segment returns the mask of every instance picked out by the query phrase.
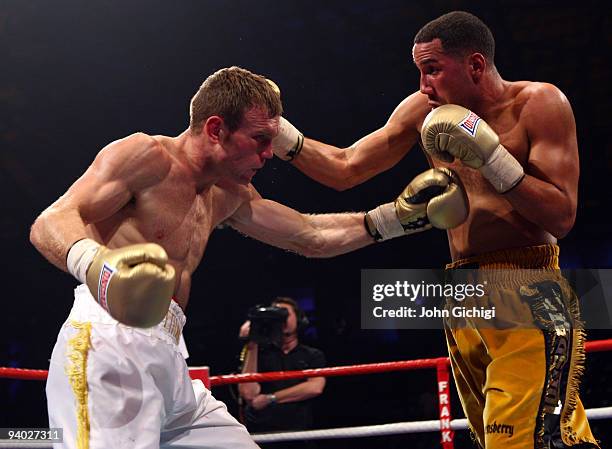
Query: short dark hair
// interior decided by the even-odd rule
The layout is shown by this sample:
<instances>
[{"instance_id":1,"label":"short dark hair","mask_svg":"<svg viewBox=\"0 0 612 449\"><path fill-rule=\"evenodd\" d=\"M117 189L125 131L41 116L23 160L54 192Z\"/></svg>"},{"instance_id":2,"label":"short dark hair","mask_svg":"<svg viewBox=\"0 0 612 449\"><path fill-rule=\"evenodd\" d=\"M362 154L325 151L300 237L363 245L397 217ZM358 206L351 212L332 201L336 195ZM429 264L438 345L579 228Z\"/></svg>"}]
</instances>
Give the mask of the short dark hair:
<instances>
[{"instance_id":1,"label":"short dark hair","mask_svg":"<svg viewBox=\"0 0 612 449\"><path fill-rule=\"evenodd\" d=\"M279 296L274 299L271 304L274 306L280 304L284 304L288 305L293 308L296 317L297 325L297 329L298 333L303 332L307 328L309 324L309 320L306 314L296 301L292 298Z\"/></svg>"},{"instance_id":2,"label":"short dark hair","mask_svg":"<svg viewBox=\"0 0 612 449\"><path fill-rule=\"evenodd\" d=\"M190 128L193 133L201 132L203 122L211 116L218 115L223 119L231 133L240 127L245 111L253 107L261 107L265 109L271 118L282 114L282 105L279 92L275 89L275 85L264 77L237 66L220 69L208 77L191 100L190 109Z\"/></svg>"},{"instance_id":3,"label":"short dark hair","mask_svg":"<svg viewBox=\"0 0 612 449\"><path fill-rule=\"evenodd\" d=\"M421 28L414 38L414 44L430 42L437 38L441 41L445 53L458 56L464 56L469 53L476 52L480 53L486 58L489 63L494 64L495 42L492 32L479 18L472 14L464 11L454 11L443 15L431 21Z\"/></svg>"},{"instance_id":4,"label":"short dark hair","mask_svg":"<svg viewBox=\"0 0 612 449\"><path fill-rule=\"evenodd\" d=\"M296 315L296 317L300 317L298 316L303 313L297 302L293 299L294 298L278 296L280 297L276 297L272 302L272 305L280 304L284 304L288 305L292 307Z\"/></svg>"}]
</instances>

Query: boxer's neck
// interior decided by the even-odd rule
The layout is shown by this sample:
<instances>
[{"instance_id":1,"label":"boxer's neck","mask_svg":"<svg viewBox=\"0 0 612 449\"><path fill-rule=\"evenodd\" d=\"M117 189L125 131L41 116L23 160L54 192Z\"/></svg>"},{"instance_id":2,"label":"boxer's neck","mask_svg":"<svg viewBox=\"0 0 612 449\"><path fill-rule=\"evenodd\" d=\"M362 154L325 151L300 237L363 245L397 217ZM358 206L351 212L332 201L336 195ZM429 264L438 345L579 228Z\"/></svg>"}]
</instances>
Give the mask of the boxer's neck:
<instances>
[{"instance_id":1,"label":"boxer's neck","mask_svg":"<svg viewBox=\"0 0 612 449\"><path fill-rule=\"evenodd\" d=\"M486 120L489 112L492 108L498 107L504 100L509 82L502 79L496 69L491 69L489 73L483 77L479 86L477 95L473 98L472 103L469 108L479 116Z\"/></svg>"},{"instance_id":2,"label":"boxer's neck","mask_svg":"<svg viewBox=\"0 0 612 449\"><path fill-rule=\"evenodd\" d=\"M190 130L187 130L176 138L177 146L177 157L184 163L192 178L196 186L197 191L201 192L208 189L219 181L223 177L218 169L219 164L217 160L218 156L213 145L207 141L203 133L196 135L192 134Z\"/></svg>"}]
</instances>

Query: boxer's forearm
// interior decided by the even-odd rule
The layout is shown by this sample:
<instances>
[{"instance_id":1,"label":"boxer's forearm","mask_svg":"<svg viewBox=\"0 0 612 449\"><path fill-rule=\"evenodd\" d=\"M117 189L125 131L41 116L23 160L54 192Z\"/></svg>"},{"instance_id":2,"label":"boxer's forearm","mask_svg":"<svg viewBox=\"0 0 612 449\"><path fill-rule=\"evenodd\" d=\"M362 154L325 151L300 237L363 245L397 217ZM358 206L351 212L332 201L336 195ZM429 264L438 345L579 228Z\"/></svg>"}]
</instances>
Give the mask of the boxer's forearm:
<instances>
[{"instance_id":1,"label":"boxer's forearm","mask_svg":"<svg viewBox=\"0 0 612 449\"><path fill-rule=\"evenodd\" d=\"M374 239L366 230L364 223L364 213L340 213L336 214L307 215L310 228L295 242L298 243L297 252L308 257L325 258L347 253L374 243Z\"/></svg>"},{"instance_id":2,"label":"boxer's forearm","mask_svg":"<svg viewBox=\"0 0 612 449\"><path fill-rule=\"evenodd\" d=\"M310 225L319 231L321 245L315 246L318 251L313 251L312 257L328 257L347 252L369 244L374 240L385 240L424 231L431 228L448 229L458 226L467 218L469 209L467 197L456 174L449 169L430 169L415 177L394 202L385 203L364 215L352 213L310 216Z\"/></svg>"},{"instance_id":3,"label":"boxer's forearm","mask_svg":"<svg viewBox=\"0 0 612 449\"><path fill-rule=\"evenodd\" d=\"M512 205L517 212L527 220L537 225L557 238L563 238L572 228L575 220L576 212L576 201L572 201L571 196L567 194L555 186L532 176L526 175L518 185L510 191L503 195Z\"/></svg>"},{"instance_id":4,"label":"boxer's forearm","mask_svg":"<svg viewBox=\"0 0 612 449\"><path fill-rule=\"evenodd\" d=\"M50 206L36 219L31 228L30 235L30 241L45 258L54 265L64 271L67 271L66 260L67 254L72 244L86 236L86 231L85 224L76 210L60 210L55 206Z\"/></svg>"}]
</instances>

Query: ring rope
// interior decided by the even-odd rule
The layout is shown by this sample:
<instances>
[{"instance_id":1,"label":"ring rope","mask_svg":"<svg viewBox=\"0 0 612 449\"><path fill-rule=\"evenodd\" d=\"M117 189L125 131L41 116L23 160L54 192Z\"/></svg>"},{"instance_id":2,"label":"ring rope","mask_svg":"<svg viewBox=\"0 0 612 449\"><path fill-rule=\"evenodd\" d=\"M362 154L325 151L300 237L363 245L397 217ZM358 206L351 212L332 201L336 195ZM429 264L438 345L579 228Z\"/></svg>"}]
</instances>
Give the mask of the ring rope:
<instances>
[{"instance_id":1,"label":"ring rope","mask_svg":"<svg viewBox=\"0 0 612 449\"><path fill-rule=\"evenodd\" d=\"M404 370L410 370L436 368L439 362L450 364L448 357L440 357L431 359L417 359L413 360L379 363L355 365L304 370L257 373L231 374L210 377L211 386L219 386L238 383L282 380L300 378L323 377L368 374ZM46 380L48 371L44 370L27 369L7 367L0 367L0 378L6 378L26 380ZM612 351L612 339L587 342L585 346L586 352Z\"/></svg>"},{"instance_id":2,"label":"ring rope","mask_svg":"<svg viewBox=\"0 0 612 449\"><path fill-rule=\"evenodd\" d=\"M210 377L211 385L216 386L247 382L274 381L300 378L321 377L327 377L368 374L405 370L416 370L421 369L436 368L438 363L449 361L446 357L431 359L422 359L402 361L354 365L313 369L259 373L255 373L233 374Z\"/></svg>"},{"instance_id":3,"label":"ring rope","mask_svg":"<svg viewBox=\"0 0 612 449\"><path fill-rule=\"evenodd\" d=\"M348 438L391 435L412 433L437 432L440 430L440 420L428 420L426 421L403 422L388 424L330 429L326 429L303 431L270 433L252 434L253 438L257 443L314 439L323 439ZM592 420L612 418L612 407L603 407L586 410L587 417ZM456 430L466 430L468 427L466 418L461 419L455 419L451 421L451 429Z\"/></svg>"}]
</instances>

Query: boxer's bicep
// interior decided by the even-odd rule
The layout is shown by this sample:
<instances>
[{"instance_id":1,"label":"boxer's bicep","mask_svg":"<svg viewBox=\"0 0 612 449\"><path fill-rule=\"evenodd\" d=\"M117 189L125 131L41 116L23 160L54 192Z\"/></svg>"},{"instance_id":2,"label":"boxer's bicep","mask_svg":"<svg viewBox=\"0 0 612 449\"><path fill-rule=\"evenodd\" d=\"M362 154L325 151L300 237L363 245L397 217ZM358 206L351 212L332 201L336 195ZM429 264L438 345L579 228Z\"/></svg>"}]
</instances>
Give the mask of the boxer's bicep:
<instances>
[{"instance_id":1,"label":"boxer's bicep","mask_svg":"<svg viewBox=\"0 0 612 449\"><path fill-rule=\"evenodd\" d=\"M427 105L425 97L417 92L404 99L395 109L384 126L354 143L349 150L349 163L352 172L357 179L355 184L361 182L389 169L399 162L417 143L420 135L419 130L420 122L430 109Z\"/></svg>"},{"instance_id":2,"label":"boxer's bicep","mask_svg":"<svg viewBox=\"0 0 612 449\"><path fill-rule=\"evenodd\" d=\"M112 143L102 150L88 169L69 189L65 195L67 206L76 209L85 223L94 223L107 218L116 213L141 191L163 179L169 168L163 151L152 138L142 135L135 135Z\"/></svg>"},{"instance_id":3,"label":"boxer's bicep","mask_svg":"<svg viewBox=\"0 0 612 449\"><path fill-rule=\"evenodd\" d=\"M552 185L562 192L571 203L576 204L578 179L579 175L579 161L575 121L571 107L566 97L554 86L545 84L534 93L525 107L523 114L530 144L530 150L526 169L526 173Z\"/></svg>"},{"instance_id":4,"label":"boxer's bicep","mask_svg":"<svg viewBox=\"0 0 612 449\"><path fill-rule=\"evenodd\" d=\"M350 178L352 185L356 185L369 179L380 173L389 169L399 162L416 143L417 134L397 123L389 122L386 125L355 142L347 151Z\"/></svg>"},{"instance_id":5,"label":"boxer's bicep","mask_svg":"<svg viewBox=\"0 0 612 449\"><path fill-rule=\"evenodd\" d=\"M91 166L88 171L71 186L64 196L66 200L64 206L68 209L72 209L77 212L79 216L85 224L94 223L102 220L111 216L123 207L131 199L132 195L124 181L105 175L105 170Z\"/></svg>"},{"instance_id":6,"label":"boxer's bicep","mask_svg":"<svg viewBox=\"0 0 612 449\"><path fill-rule=\"evenodd\" d=\"M295 166L312 178L337 190L345 190L361 183L392 167L400 161L417 142L419 137L419 123L428 111L424 108L428 105L417 94L413 94L400 103L393 112L385 125L361 138L347 148L339 148L306 138L300 155L293 162Z\"/></svg>"}]
</instances>

